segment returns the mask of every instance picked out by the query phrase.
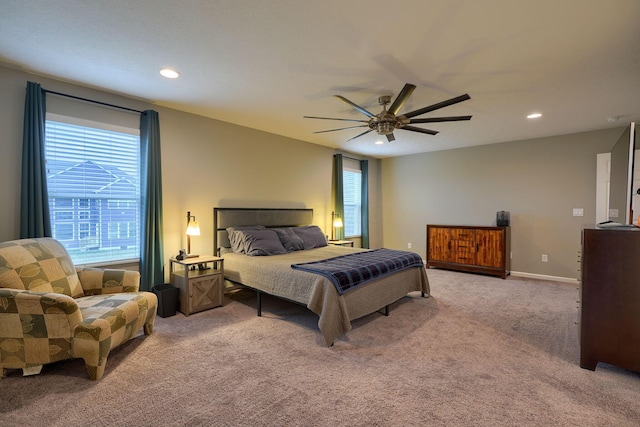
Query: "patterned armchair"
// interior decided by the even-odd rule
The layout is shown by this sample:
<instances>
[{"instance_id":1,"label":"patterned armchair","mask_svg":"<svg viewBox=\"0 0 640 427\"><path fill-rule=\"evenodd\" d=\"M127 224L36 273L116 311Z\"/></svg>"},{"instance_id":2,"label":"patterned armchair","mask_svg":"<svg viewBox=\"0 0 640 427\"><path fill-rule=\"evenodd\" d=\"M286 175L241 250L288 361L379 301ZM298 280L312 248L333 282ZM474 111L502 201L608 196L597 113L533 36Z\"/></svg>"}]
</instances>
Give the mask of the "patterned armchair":
<instances>
[{"instance_id":1,"label":"patterned armchair","mask_svg":"<svg viewBox=\"0 0 640 427\"><path fill-rule=\"evenodd\" d=\"M143 327L145 336L152 333L157 307L157 297L151 292L139 292L140 273L133 271L74 267L72 260L63 246L55 240L50 238L16 240L0 243L0 379L5 375L5 369L22 369L25 375L38 374L44 364L71 358L83 358L90 378L96 380L102 377L110 350L130 339Z\"/></svg>"}]
</instances>

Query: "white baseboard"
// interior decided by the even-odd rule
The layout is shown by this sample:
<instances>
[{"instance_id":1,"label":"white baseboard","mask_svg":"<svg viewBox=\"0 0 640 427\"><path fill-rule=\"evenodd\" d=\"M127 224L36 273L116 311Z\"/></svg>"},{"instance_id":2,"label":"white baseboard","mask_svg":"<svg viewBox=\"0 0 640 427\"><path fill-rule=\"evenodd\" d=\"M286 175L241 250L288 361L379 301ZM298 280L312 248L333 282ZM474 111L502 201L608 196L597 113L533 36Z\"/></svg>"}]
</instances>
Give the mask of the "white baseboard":
<instances>
[{"instance_id":1,"label":"white baseboard","mask_svg":"<svg viewBox=\"0 0 640 427\"><path fill-rule=\"evenodd\" d=\"M513 276L545 280L563 282L567 283L578 284L578 279L574 278L563 277L546 275L530 273L522 272L518 272L512 271L509 273Z\"/></svg>"}]
</instances>

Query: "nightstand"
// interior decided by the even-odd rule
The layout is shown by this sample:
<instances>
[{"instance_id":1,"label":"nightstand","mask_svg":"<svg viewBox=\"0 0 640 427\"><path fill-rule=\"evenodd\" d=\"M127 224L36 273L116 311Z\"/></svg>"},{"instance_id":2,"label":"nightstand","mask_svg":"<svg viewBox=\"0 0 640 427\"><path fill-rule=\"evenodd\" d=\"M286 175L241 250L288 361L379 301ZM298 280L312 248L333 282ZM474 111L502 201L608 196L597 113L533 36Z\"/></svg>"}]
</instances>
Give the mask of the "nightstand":
<instances>
[{"instance_id":1,"label":"nightstand","mask_svg":"<svg viewBox=\"0 0 640 427\"><path fill-rule=\"evenodd\" d=\"M187 316L193 313L216 307L222 306L224 281L223 266L223 258L211 256L201 256L180 260L170 258L170 276L171 284L179 289L179 310Z\"/></svg>"},{"instance_id":2,"label":"nightstand","mask_svg":"<svg viewBox=\"0 0 640 427\"><path fill-rule=\"evenodd\" d=\"M328 240L328 244L330 245L341 246L347 246L352 247L354 246L354 242L349 240Z\"/></svg>"}]
</instances>

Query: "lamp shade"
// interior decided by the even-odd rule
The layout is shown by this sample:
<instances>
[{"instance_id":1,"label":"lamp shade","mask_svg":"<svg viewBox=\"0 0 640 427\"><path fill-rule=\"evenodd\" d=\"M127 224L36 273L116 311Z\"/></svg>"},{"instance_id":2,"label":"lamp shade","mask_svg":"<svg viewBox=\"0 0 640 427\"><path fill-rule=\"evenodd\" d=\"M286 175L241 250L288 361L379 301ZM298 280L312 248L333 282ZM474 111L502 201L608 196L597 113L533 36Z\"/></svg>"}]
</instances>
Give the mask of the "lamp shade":
<instances>
[{"instance_id":1,"label":"lamp shade","mask_svg":"<svg viewBox=\"0 0 640 427\"><path fill-rule=\"evenodd\" d=\"M200 234L200 229L199 224L198 222L194 220L190 220L188 224L186 234L190 236L199 236Z\"/></svg>"},{"instance_id":2,"label":"lamp shade","mask_svg":"<svg viewBox=\"0 0 640 427\"><path fill-rule=\"evenodd\" d=\"M343 227L343 223L341 218L337 217L335 217L333 223L333 227Z\"/></svg>"}]
</instances>

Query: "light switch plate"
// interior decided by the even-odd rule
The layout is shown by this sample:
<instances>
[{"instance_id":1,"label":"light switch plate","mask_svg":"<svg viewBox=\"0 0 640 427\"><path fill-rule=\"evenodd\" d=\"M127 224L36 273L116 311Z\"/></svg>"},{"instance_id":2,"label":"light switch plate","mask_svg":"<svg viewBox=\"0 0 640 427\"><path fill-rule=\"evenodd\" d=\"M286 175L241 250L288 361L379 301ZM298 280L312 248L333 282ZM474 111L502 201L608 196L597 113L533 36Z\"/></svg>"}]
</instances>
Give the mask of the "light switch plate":
<instances>
[{"instance_id":1,"label":"light switch plate","mask_svg":"<svg viewBox=\"0 0 640 427\"><path fill-rule=\"evenodd\" d=\"M573 216L576 217L580 217L584 216L584 209L582 208L573 208Z\"/></svg>"}]
</instances>

